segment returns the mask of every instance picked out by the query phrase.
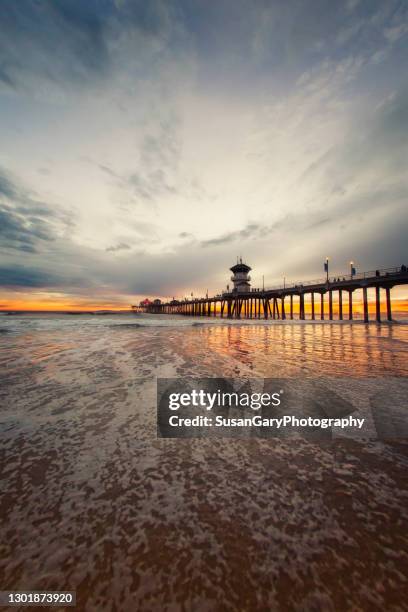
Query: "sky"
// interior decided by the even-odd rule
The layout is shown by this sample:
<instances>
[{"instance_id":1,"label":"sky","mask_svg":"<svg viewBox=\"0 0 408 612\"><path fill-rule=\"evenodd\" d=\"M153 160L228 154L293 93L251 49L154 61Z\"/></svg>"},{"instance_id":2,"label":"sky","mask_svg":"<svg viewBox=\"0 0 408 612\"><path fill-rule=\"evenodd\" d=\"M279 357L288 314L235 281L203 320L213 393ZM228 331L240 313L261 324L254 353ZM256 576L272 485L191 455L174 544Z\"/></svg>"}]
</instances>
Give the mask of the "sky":
<instances>
[{"instance_id":1,"label":"sky","mask_svg":"<svg viewBox=\"0 0 408 612\"><path fill-rule=\"evenodd\" d=\"M360 271L407 264L408 126L408 2L399 0L295 0L273 1L241 0L86 0L2 0L0 10L0 308L123 308L145 297L180 297L221 292L229 281L229 268L240 255L252 268L252 285L274 286L282 281L321 278L325 256L329 256L332 273L346 272L352 259Z\"/></svg>"}]
</instances>

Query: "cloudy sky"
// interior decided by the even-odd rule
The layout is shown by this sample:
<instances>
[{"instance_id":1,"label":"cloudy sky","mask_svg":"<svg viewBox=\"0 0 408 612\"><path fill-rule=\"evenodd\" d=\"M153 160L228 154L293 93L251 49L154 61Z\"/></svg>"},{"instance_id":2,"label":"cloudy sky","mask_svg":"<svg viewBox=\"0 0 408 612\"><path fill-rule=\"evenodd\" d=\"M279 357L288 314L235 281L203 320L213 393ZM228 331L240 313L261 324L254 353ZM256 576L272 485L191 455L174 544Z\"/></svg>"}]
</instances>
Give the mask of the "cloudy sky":
<instances>
[{"instance_id":1,"label":"cloudy sky","mask_svg":"<svg viewBox=\"0 0 408 612\"><path fill-rule=\"evenodd\" d=\"M406 243L408 178L408 3L404 0L284 0L280 1L234 0L85 0L2 0L0 12L0 307L125 306L141 297L198 295L222 290L228 281L228 269L240 254L253 267L253 284L275 285L284 276L293 280L321 277L323 258L330 255L333 271L343 272L352 258L360 270L408 264Z\"/></svg>"}]
</instances>

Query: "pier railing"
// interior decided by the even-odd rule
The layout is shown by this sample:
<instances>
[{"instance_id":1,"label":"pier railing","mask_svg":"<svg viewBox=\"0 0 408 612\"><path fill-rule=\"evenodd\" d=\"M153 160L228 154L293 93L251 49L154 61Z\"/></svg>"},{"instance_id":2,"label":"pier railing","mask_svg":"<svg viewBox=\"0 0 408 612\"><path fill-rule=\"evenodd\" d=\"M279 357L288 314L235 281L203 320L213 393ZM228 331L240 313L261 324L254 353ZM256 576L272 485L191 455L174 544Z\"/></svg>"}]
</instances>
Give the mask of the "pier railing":
<instances>
[{"instance_id":1,"label":"pier railing","mask_svg":"<svg viewBox=\"0 0 408 612\"><path fill-rule=\"evenodd\" d=\"M332 284L340 282L364 280L370 278L386 277L396 275L408 271L404 265L399 267L386 268L353 274L342 274L329 277L322 277L317 279L307 280L303 280L286 282L283 284L262 288L252 288L250 292L254 293L292 289L295 289L309 286L322 285L326 283ZM224 294L227 295L226 291Z\"/></svg>"}]
</instances>

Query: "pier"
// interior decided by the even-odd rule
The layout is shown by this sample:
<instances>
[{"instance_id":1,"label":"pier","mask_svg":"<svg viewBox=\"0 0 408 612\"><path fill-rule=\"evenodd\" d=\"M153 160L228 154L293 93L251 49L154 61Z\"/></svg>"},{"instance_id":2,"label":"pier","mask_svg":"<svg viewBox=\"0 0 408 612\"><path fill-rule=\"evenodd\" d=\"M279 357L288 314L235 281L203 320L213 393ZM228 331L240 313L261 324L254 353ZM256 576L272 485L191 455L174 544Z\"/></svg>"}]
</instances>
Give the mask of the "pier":
<instances>
[{"instance_id":1,"label":"pier","mask_svg":"<svg viewBox=\"0 0 408 612\"><path fill-rule=\"evenodd\" d=\"M393 287L408 284L408 271L406 266L396 267L336 277L297 282L269 288L255 289L250 287L248 272L252 269L241 261L231 268L234 274L231 279L234 283L234 289L211 297L178 300L174 299L168 302L154 301L144 305L142 311L158 314L173 314L204 317L216 316L240 319L294 319L296 301L299 320L305 320L305 296L310 296L310 320L334 320L334 296L338 296L337 320L353 320L353 293L357 290L362 290L363 314L363 322L369 322L369 309L368 290L372 289L375 294L375 321L382 322L381 310L381 291L385 292L386 321L392 322L392 300L391 291ZM349 298L346 313L343 304L343 294Z\"/></svg>"}]
</instances>

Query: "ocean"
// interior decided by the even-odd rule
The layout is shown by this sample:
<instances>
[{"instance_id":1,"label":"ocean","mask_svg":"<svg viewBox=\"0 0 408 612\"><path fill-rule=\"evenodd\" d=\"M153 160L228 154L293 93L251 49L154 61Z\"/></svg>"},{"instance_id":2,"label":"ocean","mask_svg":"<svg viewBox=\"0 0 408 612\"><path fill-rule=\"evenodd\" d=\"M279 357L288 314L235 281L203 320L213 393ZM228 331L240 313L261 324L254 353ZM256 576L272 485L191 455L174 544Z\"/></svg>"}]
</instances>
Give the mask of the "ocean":
<instances>
[{"instance_id":1,"label":"ocean","mask_svg":"<svg viewBox=\"0 0 408 612\"><path fill-rule=\"evenodd\" d=\"M370 393L390 388L401 391L408 375L408 327L404 322L384 325L355 323L238 321L158 315L0 315L0 471L0 583L9 590L76 590L80 610L326 610L403 610L408 593L403 568L408 566L407 437L352 439L345 437L316 441L304 439L158 439L156 433L156 378L197 377L260 378L329 377L337 391L366 411Z\"/></svg>"}]
</instances>

